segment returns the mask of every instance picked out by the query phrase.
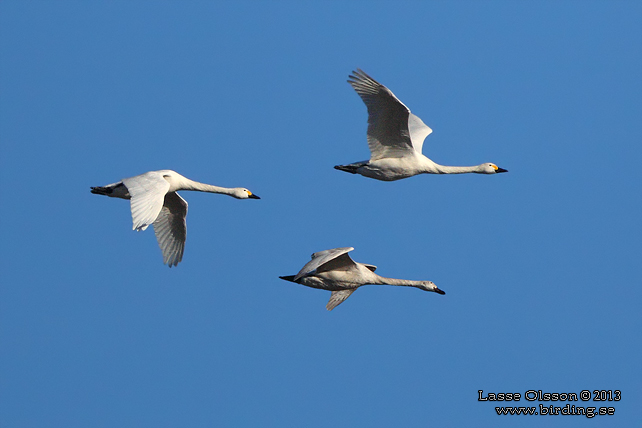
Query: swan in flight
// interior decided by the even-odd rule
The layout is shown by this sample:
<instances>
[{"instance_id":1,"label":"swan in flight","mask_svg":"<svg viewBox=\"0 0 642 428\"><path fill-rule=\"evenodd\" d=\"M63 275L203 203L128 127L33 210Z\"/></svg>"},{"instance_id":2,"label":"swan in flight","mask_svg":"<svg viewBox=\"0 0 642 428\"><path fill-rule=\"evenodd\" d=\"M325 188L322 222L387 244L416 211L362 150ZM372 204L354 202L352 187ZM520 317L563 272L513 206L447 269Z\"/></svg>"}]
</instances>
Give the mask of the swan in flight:
<instances>
[{"instance_id":1,"label":"swan in flight","mask_svg":"<svg viewBox=\"0 0 642 428\"><path fill-rule=\"evenodd\" d=\"M152 171L101 187L91 187L91 193L130 200L133 225L133 229L139 231L145 230L149 225L153 225L158 243L163 255L164 263L170 267L175 266L182 260L186 237L186 218L188 206L187 202L176 192L180 190L198 191L225 194L240 199L261 199L246 188L226 188L200 183L189 179L171 170Z\"/></svg>"},{"instance_id":2,"label":"swan in flight","mask_svg":"<svg viewBox=\"0 0 642 428\"><path fill-rule=\"evenodd\" d=\"M311 255L312 259L301 269L297 275L280 276L281 279L301 284L309 287L331 291L332 293L329 301L326 306L329 311L333 309L349 297L359 287L369 284L377 284L415 287L425 291L431 291L442 295L446 293L441 290L431 281L417 281L388 278L375 274L376 266L354 262L347 253L355 249L351 247L343 247L317 252Z\"/></svg>"},{"instance_id":3,"label":"swan in flight","mask_svg":"<svg viewBox=\"0 0 642 428\"><path fill-rule=\"evenodd\" d=\"M508 172L492 163L488 163L467 167L443 166L434 162L422 154L423 141L432 131L420 118L415 115L387 88L358 68L349 78L348 82L362 99L368 109L368 122L367 139L371 155L370 160L344 165L336 165L335 169L384 181L393 181L423 173L438 174L450 174L469 173L492 174Z\"/></svg>"}]
</instances>

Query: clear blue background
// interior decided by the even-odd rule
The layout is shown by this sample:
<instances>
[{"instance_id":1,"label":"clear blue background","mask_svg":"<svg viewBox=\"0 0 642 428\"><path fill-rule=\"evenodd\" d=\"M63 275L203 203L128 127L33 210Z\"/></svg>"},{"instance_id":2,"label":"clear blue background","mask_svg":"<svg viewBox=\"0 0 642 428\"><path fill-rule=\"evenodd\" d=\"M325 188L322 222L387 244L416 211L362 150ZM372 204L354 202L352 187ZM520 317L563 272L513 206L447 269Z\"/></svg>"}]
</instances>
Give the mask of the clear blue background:
<instances>
[{"instance_id":1,"label":"clear blue background","mask_svg":"<svg viewBox=\"0 0 642 428\"><path fill-rule=\"evenodd\" d=\"M1 272L0 305L0 424L4 427L284 427L639 426L642 422L642 172L642 4L638 2L330 2L4 1L0 3ZM432 128L423 152L442 165L472 165L491 161L511 172L500 175L420 176L388 184L336 171L332 166L367 159L366 108L345 80L357 66L381 81ZM185 260L175 269L164 266L153 232L133 233L127 202L89 194L89 188L155 169L173 169L194 180L229 187L246 186L263 199L242 202L225 196L182 192L190 206ZM329 293L281 281L277 276L297 273L313 251L353 245L355 260L378 265L380 275L434 281L447 295L381 286L364 287L331 313L324 309ZM490 392L621 390L621 402L570 404L615 407L615 416L496 416L493 403L477 402L478 389Z\"/></svg>"}]
</instances>

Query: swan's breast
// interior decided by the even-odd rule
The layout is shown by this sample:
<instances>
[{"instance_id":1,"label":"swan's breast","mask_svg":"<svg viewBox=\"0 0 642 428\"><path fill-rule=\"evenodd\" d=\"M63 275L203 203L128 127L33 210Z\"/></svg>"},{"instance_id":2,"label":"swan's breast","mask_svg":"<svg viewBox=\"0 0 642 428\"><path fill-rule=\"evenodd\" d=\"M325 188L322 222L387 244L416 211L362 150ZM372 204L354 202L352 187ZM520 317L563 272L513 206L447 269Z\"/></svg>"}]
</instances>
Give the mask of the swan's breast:
<instances>
[{"instance_id":1,"label":"swan's breast","mask_svg":"<svg viewBox=\"0 0 642 428\"><path fill-rule=\"evenodd\" d=\"M359 169L359 174L372 178L384 181L393 181L413 176L418 174L424 172L421 163L416 156L408 156L410 157L392 158L388 158L373 160Z\"/></svg>"},{"instance_id":2,"label":"swan's breast","mask_svg":"<svg viewBox=\"0 0 642 428\"><path fill-rule=\"evenodd\" d=\"M363 285L367 283L357 269L351 269L349 270L332 270L316 274L315 276L321 280L326 285L327 289L334 289L338 290L355 288Z\"/></svg>"}]
</instances>

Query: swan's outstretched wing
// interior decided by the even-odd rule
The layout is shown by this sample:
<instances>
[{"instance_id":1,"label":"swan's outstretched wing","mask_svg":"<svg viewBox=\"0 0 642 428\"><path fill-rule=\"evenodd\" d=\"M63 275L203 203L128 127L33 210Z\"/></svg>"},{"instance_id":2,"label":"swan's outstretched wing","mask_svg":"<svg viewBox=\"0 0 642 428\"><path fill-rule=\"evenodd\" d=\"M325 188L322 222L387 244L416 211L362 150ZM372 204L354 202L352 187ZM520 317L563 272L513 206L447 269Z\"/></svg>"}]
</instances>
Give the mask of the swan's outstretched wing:
<instances>
[{"instance_id":1,"label":"swan's outstretched wing","mask_svg":"<svg viewBox=\"0 0 642 428\"><path fill-rule=\"evenodd\" d=\"M431 132L432 134L432 129L425 125L421 119L417 116L409 112L408 125L411 140L413 147L417 152L421 154L424 140Z\"/></svg>"},{"instance_id":2,"label":"swan's outstretched wing","mask_svg":"<svg viewBox=\"0 0 642 428\"><path fill-rule=\"evenodd\" d=\"M181 261L183 256L186 237L186 218L188 207L187 203L177 192L170 192L165 195L164 204L153 225L154 230L158 243L163 255L164 263L170 267L175 266Z\"/></svg>"},{"instance_id":3,"label":"swan's outstretched wing","mask_svg":"<svg viewBox=\"0 0 642 428\"><path fill-rule=\"evenodd\" d=\"M388 157L401 157L407 155L410 150L416 150L420 152L423 140L432 131L416 116L411 114L409 109L387 88L358 68L349 78L348 82L355 90L367 106L369 116L367 136L369 148L371 152L371 160L375 160Z\"/></svg>"},{"instance_id":4,"label":"swan's outstretched wing","mask_svg":"<svg viewBox=\"0 0 642 428\"><path fill-rule=\"evenodd\" d=\"M305 276L319 272L335 269L342 266L356 265L347 254L347 253L355 249L352 247L344 247L312 253L312 260L305 265L294 278L294 282Z\"/></svg>"},{"instance_id":5,"label":"swan's outstretched wing","mask_svg":"<svg viewBox=\"0 0 642 428\"><path fill-rule=\"evenodd\" d=\"M364 266L370 270L370 271L375 272L377 268L378 267L373 265L362 263L360 263Z\"/></svg>"},{"instance_id":6,"label":"swan's outstretched wing","mask_svg":"<svg viewBox=\"0 0 642 428\"><path fill-rule=\"evenodd\" d=\"M347 299L356 289L349 289L337 291L333 291L331 297L326 306L326 310L330 311Z\"/></svg>"},{"instance_id":7,"label":"swan's outstretched wing","mask_svg":"<svg viewBox=\"0 0 642 428\"><path fill-rule=\"evenodd\" d=\"M144 174L122 180L131 195L131 209L133 224L133 229L138 231L144 230L155 221L163 206L165 196L170 186L168 182L157 172L148 172Z\"/></svg>"}]
</instances>

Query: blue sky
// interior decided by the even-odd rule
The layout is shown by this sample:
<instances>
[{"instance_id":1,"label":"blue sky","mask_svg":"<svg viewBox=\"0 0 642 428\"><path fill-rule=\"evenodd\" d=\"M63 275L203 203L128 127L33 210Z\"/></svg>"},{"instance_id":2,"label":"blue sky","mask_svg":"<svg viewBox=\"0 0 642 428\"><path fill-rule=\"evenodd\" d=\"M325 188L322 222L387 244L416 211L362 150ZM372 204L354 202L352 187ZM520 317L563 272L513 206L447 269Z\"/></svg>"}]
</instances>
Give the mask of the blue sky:
<instances>
[{"instance_id":1,"label":"blue sky","mask_svg":"<svg viewBox=\"0 0 642 428\"><path fill-rule=\"evenodd\" d=\"M294 427L629 426L642 424L642 256L642 129L642 5L638 2L123 2L40 2L4 1L0 3L0 127L2 191L0 317L0 424L4 427ZM387 86L434 131L424 143L424 154L444 165L470 165L491 161L511 172L500 175L418 176L389 184L337 171L332 166L367 159L366 108L345 79L358 66ZM190 207L184 262L170 270L164 265L152 231L133 233L127 202L91 195L88 188L156 169L172 169L192 179L222 186L245 186L263 198L244 202L220 195L182 192ZM353 245L353 259L378 266L380 275L434 281L447 295L381 286L364 287L331 313L324 309L330 293L279 280L278 275L296 274L314 251ZM615 408L614 416L496 416L495 404L476 401L479 389L490 392L621 390L621 401L604 403ZM519 406L540 405L521 399Z\"/></svg>"}]
</instances>

